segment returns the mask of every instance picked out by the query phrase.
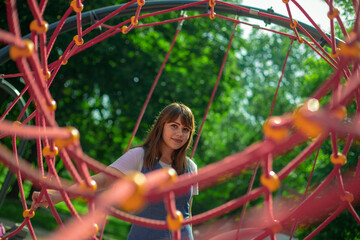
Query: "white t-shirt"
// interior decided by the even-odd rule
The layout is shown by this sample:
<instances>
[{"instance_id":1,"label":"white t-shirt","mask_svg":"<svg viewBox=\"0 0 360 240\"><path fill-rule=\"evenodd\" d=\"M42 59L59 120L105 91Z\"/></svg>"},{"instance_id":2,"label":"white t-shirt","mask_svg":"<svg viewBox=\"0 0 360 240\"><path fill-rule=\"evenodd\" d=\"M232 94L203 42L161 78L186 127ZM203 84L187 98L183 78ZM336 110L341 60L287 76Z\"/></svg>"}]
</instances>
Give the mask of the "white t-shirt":
<instances>
[{"instance_id":1,"label":"white t-shirt","mask_svg":"<svg viewBox=\"0 0 360 240\"><path fill-rule=\"evenodd\" d=\"M143 160L145 153L145 152L144 148L140 147L136 147L131 149L111 164L109 166L114 168L120 171L125 174L127 174L132 171L138 171L140 172L143 166ZM190 169L190 173L195 174L197 173L197 165L189 158L188 157L188 161ZM198 195L199 193L198 189L198 185L194 185L196 186L193 186L193 195ZM172 166L161 161L158 161L162 168L168 167Z\"/></svg>"}]
</instances>

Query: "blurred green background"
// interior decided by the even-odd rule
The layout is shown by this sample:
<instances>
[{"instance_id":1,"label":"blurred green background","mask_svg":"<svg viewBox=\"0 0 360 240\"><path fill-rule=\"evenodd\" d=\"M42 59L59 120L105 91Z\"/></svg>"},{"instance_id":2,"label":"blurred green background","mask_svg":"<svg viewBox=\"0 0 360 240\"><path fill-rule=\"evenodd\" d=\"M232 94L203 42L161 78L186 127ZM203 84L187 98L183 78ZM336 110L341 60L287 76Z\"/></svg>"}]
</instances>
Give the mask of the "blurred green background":
<instances>
[{"instance_id":1,"label":"blurred green background","mask_svg":"<svg viewBox=\"0 0 360 240\"><path fill-rule=\"evenodd\" d=\"M75 126L80 132L83 151L90 156L107 165L117 159L125 150L143 104L168 50L177 27L177 23L134 29L127 34L117 34L70 58L67 65L62 66L50 88L51 95L57 103L56 120L60 126ZM263 138L262 125L269 115L273 98L291 40L287 37L269 33L255 28L245 35L243 26L238 26L221 80L201 135L194 159L199 168L220 160L229 155L240 151ZM166 105L175 101L181 102L192 108L199 129L233 29L233 23L219 18L212 21L206 18L185 21L174 48L149 104L132 145L142 143L158 112ZM281 115L292 110L306 99L320 84L331 76L333 69L310 48L294 41L276 101L273 115ZM253 171L246 172L221 184L202 191L194 198L193 215L209 210L246 193ZM282 182L281 188L273 196L278 200L291 199L298 201L306 186L315 157L314 153ZM346 211L318 234L315 239L360 239L359 227L350 214ZM18 222L23 220L18 188L15 182L8 190L6 199L0 207L0 217ZM329 173L333 167L329 160L331 152L331 142L326 140L320 149L311 186L313 190ZM125 239L130 225L111 217L105 231L105 239ZM57 229L58 225L48 209L38 209L32 221L33 225L49 230ZM51 1L45 9L44 18L49 24L58 21L68 8L68 3ZM62 54L77 31L72 30L58 36L48 62L56 61ZM33 18L25 1L18 1L17 6L23 36L29 33L28 25ZM274 159L274 171L280 170L306 147L307 143L281 156ZM335 2L342 11L346 26L350 30L354 14L351 0ZM296 231L295 236L300 239L312 231L323 218L315 217ZM84 11L122 3L127 1L105 0L84 2ZM357 163L359 147L355 143L350 150L347 164L341 171L352 171ZM36 165L36 142L27 142L23 158ZM178 17L180 12L173 12L148 18L139 23L155 22ZM0 74L18 73L15 62L8 61L0 66ZM0 28L8 31L4 0L0 4ZM71 177L61 161L57 161L56 168L61 178ZM20 91L25 87L22 78L10 78L6 79ZM1 114L12 100L4 94L0 98ZM25 193L31 203L30 196L34 189L30 182L24 181ZM65 204L57 204L62 218L67 219L69 214ZM83 202L74 200L75 207L82 214L88 210ZM240 208L225 215L222 219L234 219L242 212ZM0 187L9 170L0 163ZM107 29L97 29L84 37L85 42ZM269 24L269 28L293 34L291 30ZM112 26L128 18L115 18L106 23ZM16 108L5 118L12 120L20 113ZM249 203L248 207L259 206L264 202L262 198ZM348 109L349 116L354 113L356 106L352 104ZM10 140L5 138L0 141L11 149ZM327 102L331 96L326 96L322 101ZM257 178L253 187L260 186ZM340 141L339 146L340 151L344 143ZM188 11L189 16L198 13ZM29 96L25 94L23 99L27 100Z\"/></svg>"}]
</instances>

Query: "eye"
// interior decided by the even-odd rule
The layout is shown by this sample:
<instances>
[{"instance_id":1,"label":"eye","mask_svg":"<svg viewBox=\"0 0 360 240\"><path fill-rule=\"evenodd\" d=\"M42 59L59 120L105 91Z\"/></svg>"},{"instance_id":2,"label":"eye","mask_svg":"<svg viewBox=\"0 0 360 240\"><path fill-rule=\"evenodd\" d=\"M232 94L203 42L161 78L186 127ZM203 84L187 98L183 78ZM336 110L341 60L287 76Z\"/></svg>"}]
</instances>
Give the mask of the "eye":
<instances>
[{"instance_id":1,"label":"eye","mask_svg":"<svg viewBox=\"0 0 360 240\"><path fill-rule=\"evenodd\" d=\"M169 125L174 129L177 129L178 127L178 125L174 124Z\"/></svg>"},{"instance_id":2,"label":"eye","mask_svg":"<svg viewBox=\"0 0 360 240\"><path fill-rule=\"evenodd\" d=\"M190 132L190 129L189 128L185 128L184 127L183 132L188 133Z\"/></svg>"}]
</instances>

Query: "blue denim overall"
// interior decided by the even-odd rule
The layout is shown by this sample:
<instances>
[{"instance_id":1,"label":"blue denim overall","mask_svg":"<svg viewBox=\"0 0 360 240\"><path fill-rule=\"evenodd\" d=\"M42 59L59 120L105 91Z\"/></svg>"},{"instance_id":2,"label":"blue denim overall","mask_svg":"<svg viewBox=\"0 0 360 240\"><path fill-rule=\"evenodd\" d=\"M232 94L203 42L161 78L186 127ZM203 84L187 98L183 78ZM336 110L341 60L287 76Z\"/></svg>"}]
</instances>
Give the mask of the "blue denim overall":
<instances>
[{"instance_id":1,"label":"blue denim overall","mask_svg":"<svg viewBox=\"0 0 360 240\"><path fill-rule=\"evenodd\" d=\"M141 226L133 224L128 235L127 240L167 240L172 239L172 235L171 231L167 230L155 229ZM157 220L166 220L167 211L166 210L163 201L161 201L156 203L150 204L142 211L135 215L142 217ZM189 213L190 201L192 194L192 186L186 195L176 196L176 207L183 215L184 219L189 217ZM181 240L193 240L193 237L190 225L186 225L181 228ZM143 166L141 172L145 174L151 171L153 171ZM153 170L162 168L158 161ZM190 167L188 167L186 173L190 172Z\"/></svg>"}]
</instances>

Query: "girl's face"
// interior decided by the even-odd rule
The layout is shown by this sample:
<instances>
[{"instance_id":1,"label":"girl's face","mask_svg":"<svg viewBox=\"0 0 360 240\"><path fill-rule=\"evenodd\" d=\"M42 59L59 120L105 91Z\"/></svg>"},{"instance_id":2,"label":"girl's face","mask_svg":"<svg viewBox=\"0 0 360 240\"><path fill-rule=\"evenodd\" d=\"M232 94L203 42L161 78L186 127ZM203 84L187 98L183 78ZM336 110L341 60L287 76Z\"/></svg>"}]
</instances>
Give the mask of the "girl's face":
<instances>
[{"instance_id":1,"label":"girl's face","mask_svg":"<svg viewBox=\"0 0 360 240\"><path fill-rule=\"evenodd\" d=\"M181 123L181 117L179 116L176 120L169 122L165 123L162 135L162 139L164 144L164 147L168 148L168 150L176 150L180 148L186 143L189 138L191 131L191 129Z\"/></svg>"}]
</instances>

